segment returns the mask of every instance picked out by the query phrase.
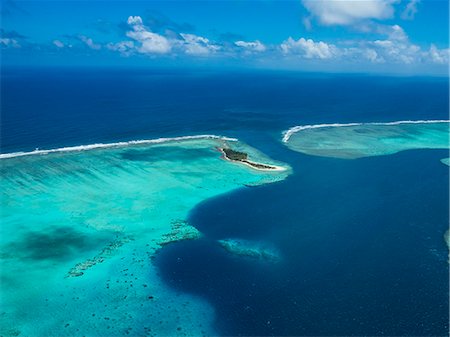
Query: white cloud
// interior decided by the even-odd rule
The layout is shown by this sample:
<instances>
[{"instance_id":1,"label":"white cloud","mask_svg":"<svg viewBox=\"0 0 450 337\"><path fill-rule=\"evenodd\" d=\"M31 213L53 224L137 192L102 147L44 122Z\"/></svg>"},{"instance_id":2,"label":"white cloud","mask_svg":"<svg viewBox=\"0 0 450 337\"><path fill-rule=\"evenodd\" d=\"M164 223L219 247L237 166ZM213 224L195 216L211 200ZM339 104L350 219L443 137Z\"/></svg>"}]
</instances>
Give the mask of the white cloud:
<instances>
[{"instance_id":1,"label":"white cloud","mask_svg":"<svg viewBox=\"0 0 450 337\"><path fill-rule=\"evenodd\" d=\"M352 0L302 0L303 5L311 14L319 19L319 22L325 25L351 25L365 20L376 19L380 20L390 18L393 16L394 12L393 4L399 1L397 0L360 0L356 1Z\"/></svg>"},{"instance_id":2,"label":"white cloud","mask_svg":"<svg viewBox=\"0 0 450 337\"><path fill-rule=\"evenodd\" d=\"M421 1L419 0L410 0L408 4L406 6L404 10L401 15L401 18L405 20L410 20L414 19L414 17L418 10L417 9L417 4Z\"/></svg>"},{"instance_id":3,"label":"white cloud","mask_svg":"<svg viewBox=\"0 0 450 337\"><path fill-rule=\"evenodd\" d=\"M407 65L416 64L444 64L448 63L449 57L449 49L438 49L433 43L429 50L424 50L419 46L411 42L408 36L400 26L396 25L389 26L385 25L379 25L377 29L378 33L386 35L386 38L373 41L360 41L358 47L365 57L372 62L377 63L404 64Z\"/></svg>"},{"instance_id":4,"label":"white cloud","mask_svg":"<svg viewBox=\"0 0 450 337\"><path fill-rule=\"evenodd\" d=\"M387 32L389 39L397 41L407 41L408 39L408 37L404 30L398 25L393 25L392 27L391 25Z\"/></svg>"},{"instance_id":5,"label":"white cloud","mask_svg":"<svg viewBox=\"0 0 450 337\"><path fill-rule=\"evenodd\" d=\"M379 25L376 31L380 34L385 35L385 39L371 40L356 40L344 41L337 45L321 41L317 42L310 39L301 38L296 41L290 37L279 46L284 55L298 55L308 59L317 59L319 60L332 59L336 62L360 64L366 63L381 64L415 65L424 64L448 64L450 56L450 49L438 49L435 45L431 45L430 50L425 50L410 41L407 35L401 27L397 25Z\"/></svg>"},{"instance_id":6,"label":"white cloud","mask_svg":"<svg viewBox=\"0 0 450 337\"><path fill-rule=\"evenodd\" d=\"M194 55L207 55L214 52L221 50L219 46L211 43L207 38L199 36L192 34L180 33L183 40L181 44L182 47L187 54Z\"/></svg>"},{"instance_id":7,"label":"white cloud","mask_svg":"<svg viewBox=\"0 0 450 337\"><path fill-rule=\"evenodd\" d=\"M248 51L253 52L262 52L266 51L267 47L258 40L256 40L254 41L249 42L243 41L236 41L234 44L239 47L246 49Z\"/></svg>"},{"instance_id":8,"label":"white cloud","mask_svg":"<svg viewBox=\"0 0 450 337\"><path fill-rule=\"evenodd\" d=\"M432 44L427 54L427 55L431 60L433 63L442 64L448 64L449 62L450 54L450 50L449 48L440 50L433 44Z\"/></svg>"},{"instance_id":9,"label":"white cloud","mask_svg":"<svg viewBox=\"0 0 450 337\"><path fill-rule=\"evenodd\" d=\"M127 23L130 25L143 25L143 22L141 17L139 16L129 16L127 20Z\"/></svg>"},{"instance_id":10,"label":"white cloud","mask_svg":"<svg viewBox=\"0 0 450 337\"><path fill-rule=\"evenodd\" d=\"M59 40L54 40L53 43L56 47L60 48L64 48L65 44L64 46L64 43Z\"/></svg>"},{"instance_id":11,"label":"white cloud","mask_svg":"<svg viewBox=\"0 0 450 337\"><path fill-rule=\"evenodd\" d=\"M383 59L388 60L394 63L398 63L411 64L420 60L421 55L419 46L412 44L403 29L399 25L387 26L382 26L378 26L379 32L386 34L386 39L382 40L377 40L367 43L377 50L377 52Z\"/></svg>"},{"instance_id":12,"label":"white cloud","mask_svg":"<svg viewBox=\"0 0 450 337\"><path fill-rule=\"evenodd\" d=\"M356 40L318 41L302 37L295 41L291 36L278 46L266 45L259 40L251 41L237 40L233 44L227 43L219 44L199 35L170 31L166 31L163 35L150 31L139 16L130 16L127 21L130 27L126 34L131 40L108 43L105 47L109 50L118 52L124 56L140 53L155 55L163 55L170 54L175 56L184 54L203 57L213 55L225 58L230 57L235 58L239 56L252 55L256 58L257 54L270 59L282 55L286 56L286 62L296 62L300 59L314 60L316 64L328 60L327 65L360 67L366 67L371 64L384 64L383 67L399 65L415 65L447 64L449 59L449 49L439 49L434 45L426 49L411 42L402 27L398 25L388 25L368 20L359 22L356 27L366 27L367 32L375 33L378 39L364 40ZM379 11L377 15L370 16L362 11L353 12L352 16L347 13L347 22L357 22L360 18L377 17L384 17L389 11ZM393 1L378 0L386 5L392 6ZM374 4L375 0L359 0L367 4ZM333 2L341 2L349 5L347 0L334 0ZM87 44L94 44L91 39L85 38ZM332 21L328 18L328 24L338 21Z\"/></svg>"},{"instance_id":13,"label":"white cloud","mask_svg":"<svg viewBox=\"0 0 450 337\"><path fill-rule=\"evenodd\" d=\"M20 48L21 46L18 42L17 40L10 38L0 38L0 45L3 47L7 47L5 48L11 47L16 48Z\"/></svg>"},{"instance_id":14,"label":"white cloud","mask_svg":"<svg viewBox=\"0 0 450 337\"><path fill-rule=\"evenodd\" d=\"M146 28L143 24L142 18L139 16L130 16L126 22L133 28L125 34L130 38L140 43L140 46L136 48L138 52L146 54L165 54L170 52L172 47L168 39L161 35L152 32Z\"/></svg>"},{"instance_id":15,"label":"white cloud","mask_svg":"<svg viewBox=\"0 0 450 337\"><path fill-rule=\"evenodd\" d=\"M369 48L367 49L362 49L361 51L363 56L368 60L373 63L384 63L385 61L385 59L378 54L376 50Z\"/></svg>"},{"instance_id":16,"label":"white cloud","mask_svg":"<svg viewBox=\"0 0 450 337\"><path fill-rule=\"evenodd\" d=\"M127 32L127 36L141 43L141 46L136 49L142 53L146 53L165 54L171 51L171 46L168 40L164 37L158 34L151 32L142 30L140 31L131 31Z\"/></svg>"},{"instance_id":17,"label":"white cloud","mask_svg":"<svg viewBox=\"0 0 450 337\"><path fill-rule=\"evenodd\" d=\"M133 41L119 41L121 42L113 43L108 43L106 47L110 50L119 52L124 56L128 56L132 54L134 50L135 46Z\"/></svg>"},{"instance_id":18,"label":"white cloud","mask_svg":"<svg viewBox=\"0 0 450 337\"><path fill-rule=\"evenodd\" d=\"M314 58L319 59L328 59L336 56L338 51L336 46L320 41L316 42L310 39L301 38L297 41L290 37L279 46L284 54L299 54L305 57L310 59Z\"/></svg>"},{"instance_id":19,"label":"white cloud","mask_svg":"<svg viewBox=\"0 0 450 337\"><path fill-rule=\"evenodd\" d=\"M92 39L85 36L80 36L80 40L84 42L88 47L94 50L98 50L101 49L101 45L94 43Z\"/></svg>"},{"instance_id":20,"label":"white cloud","mask_svg":"<svg viewBox=\"0 0 450 337\"><path fill-rule=\"evenodd\" d=\"M131 29L126 32L126 36L134 41L123 41L115 43L109 43L106 47L110 50L119 52L126 57L134 52L152 55L161 55L182 53L199 56L206 56L216 52L223 48L219 45L213 43L207 38L193 34L180 33L168 31L163 35L153 32L143 24L143 19L139 16L129 16L127 22Z\"/></svg>"},{"instance_id":21,"label":"white cloud","mask_svg":"<svg viewBox=\"0 0 450 337\"><path fill-rule=\"evenodd\" d=\"M371 25L371 28L370 28L373 32L378 34L385 35L388 40L399 41L407 41L408 37L403 28L398 25L394 25L374 24L376 25Z\"/></svg>"},{"instance_id":22,"label":"white cloud","mask_svg":"<svg viewBox=\"0 0 450 337\"><path fill-rule=\"evenodd\" d=\"M370 44L377 49L377 52L382 55L384 59L387 59L394 63L398 63L411 64L415 62L420 56L420 47L410 43L399 43L395 41L387 40L376 40Z\"/></svg>"}]
</instances>

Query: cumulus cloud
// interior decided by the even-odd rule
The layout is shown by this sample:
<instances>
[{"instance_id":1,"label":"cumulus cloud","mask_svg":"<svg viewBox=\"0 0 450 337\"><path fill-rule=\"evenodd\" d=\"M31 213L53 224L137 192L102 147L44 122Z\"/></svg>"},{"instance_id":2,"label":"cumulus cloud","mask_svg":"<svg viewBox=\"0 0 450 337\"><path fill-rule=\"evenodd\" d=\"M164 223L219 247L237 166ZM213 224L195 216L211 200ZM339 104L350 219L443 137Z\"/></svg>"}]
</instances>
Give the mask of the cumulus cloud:
<instances>
[{"instance_id":1,"label":"cumulus cloud","mask_svg":"<svg viewBox=\"0 0 450 337\"><path fill-rule=\"evenodd\" d=\"M210 42L210 40L204 37L199 36L192 34L181 33L180 35L183 40L181 44L182 48L184 49L185 53L192 55L207 55L214 52L220 50L220 46L214 44Z\"/></svg>"},{"instance_id":2,"label":"cumulus cloud","mask_svg":"<svg viewBox=\"0 0 450 337\"><path fill-rule=\"evenodd\" d=\"M314 58L319 59L329 59L337 55L337 50L336 46L320 41L316 42L310 39L301 38L295 41L291 36L279 46L284 54L299 54L305 57L310 59Z\"/></svg>"},{"instance_id":3,"label":"cumulus cloud","mask_svg":"<svg viewBox=\"0 0 450 337\"><path fill-rule=\"evenodd\" d=\"M424 50L419 46L411 42L404 30L399 25L393 25L391 26L380 26L380 31L386 35L386 38L373 41L367 41L365 44L376 50L378 57L374 59L374 61L385 60L391 63L413 64L426 63L444 64L448 63L449 57L449 49L438 49L435 45L431 45L428 51Z\"/></svg>"},{"instance_id":4,"label":"cumulus cloud","mask_svg":"<svg viewBox=\"0 0 450 337\"><path fill-rule=\"evenodd\" d=\"M64 46L64 43L59 40L54 40L53 43L56 47L60 48L64 48L65 44Z\"/></svg>"},{"instance_id":5,"label":"cumulus cloud","mask_svg":"<svg viewBox=\"0 0 450 337\"><path fill-rule=\"evenodd\" d=\"M379 26L379 32L384 33L387 37L382 40L378 40L367 42L371 47L376 49L382 59L397 63L411 64L420 60L421 56L420 47L410 42L407 35L399 25L393 25L391 26Z\"/></svg>"},{"instance_id":6,"label":"cumulus cloud","mask_svg":"<svg viewBox=\"0 0 450 337\"><path fill-rule=\"evenodd\" d=\"M385 61L383 57L379 56L378 52L376 50L369 48L365 49L362 49L361 52L363 57L373 63L384 63Z\"/></svg>"},{"instance_id":7,"label":"cumulus cloud","mask_svg":"<svg viewBox=\"0 0 450 337\"><path fill-rule=\"evenodd\" d=\"M130 25L143 25L143 22L141 17L139 16L129 16L127 20L127 23Z\"/></svg>"},{"instance_id":8,"label":"cumulus cloud","mask_svg":"<svg viewBox=\"0 0 450 337\"><path fill-rule=\"evenodd\" d=\"M247 51L252 52L263 52L267 49L265 45L263 44L258 40L248 42L240 40L241 41L236 41L234 44L239 47L243 48Z\"/></svg>"},{"instance_id":9,"label":"cumulus cloud","mask_svg":"<svg viewBox=\"0 0 450 337\"><path fill-rule=\"evenodd\" d=\"M20 48L21 46L17 40L16 39L8 38L0 38L0 45L4 48L10 48L8 47L16 48Z\"/></svg>"},{"instance_id":10,"label":"cumulus cloud","mask_svg":"<svg viewBox=\"0 0 450 337\"><path fill-rule=\"evenodd\" d=\"M386 37L382 39L372 40L362 40L346 41L337 45L321 41L317 42L311 39L302 38L295 40L290 37L280 45L280 49L285 56L294 55L302 57L306 59L315 59L320 60L333 59L337 62L351 62L356 64L367 62L378 64L382 63L408 65L429 64L448 64L449 61L450 49L440 49L432 44L428 51L411 42L403 29L399 25L385 26L378 26L378 33Z\"/></svg>"},{"instance_id":11,"label":"cumulus cloud","mask_svg":"<svg viewBox=\"0 0 450 337\"><path fill-rule=\"evenodd\" d=\"M2 28L0 30L0 46L3 48L20 48L24 45L28 45L27 38L27 37L13 30L14 31L7 31Z\"/></svg>"},{"instance_id":12,"label":"cumulus cloud","mask_svg":"<svg viewBox=\"0 0 450 337\"><path fill-rule=\"evenodd\" d=\"M169 55L174 56L189 55L193 57L236 57L248 55L263 60L266 56L269 60L281 56L286 56L286 62L295 62L301 59L308 60L317 64L326 61L329 66L333 64L337 66L347 64L366 66L370 64L401 65L439 64L444 65L448 63L449 57L449 49L440 49L434 45L422 47L411 42L408 36L401 26L378 23L370 20L358 25L367 27L367 32L376 33L376 39L364 39L329 41L319 41L303 37L296 39L289 37L278 45L266 45L258 40L246 41L241 37L235 37L229 41L215 42L203 36L184 32L167 30L160 33L156 33L146 26L140 16L130 16L127 21L128 27L126 34L129 40L109 43L105 45L106 49L127 56L140 53L150 55ZM369 13L355 5L358 10L352 11L340 3L339 8L346 8L346 11L338 11L331 16L323 16L322 18L326 24L345 24L369 18L379 18L391 15L390 11L393 1L379 0L377 7L374 0L360 0L363 2L379 8ZM85 37L84 42L89 45L96 45L93 41ZM348 6L348 0L336 0L331 3L341 2ZM57 39L53 43L58 46ZM312 15L319 15L312 11Z\"/></svg>"},{"instance_id":13,"label":"cumulus cloud","mask_svg":"<svg viewBox=\"0 0 450 337\"><path fill-rule=\"evenodd\" d=\"M370 44L379 51L378 52L385 58L395 63L399 63L410 64L414 63L420 55L420 47L413 44L407 43L399 43L395 41L387 40L376 40Z\"/></svg>"},{"instance_id":14,"label":"cumulus cloud","mask_svg":"<svg viewBox=\"0 0 450 337\"><path fill-rule=\"evenodd\" d=\"M168 39L163 36L153 32L149 31L143 24L142 18L139 16L129 16L127 23L131 26L132 30L127 32L126 35L130 38L138 42L140 45L137 49L138 52L146 54L165 54L170 52L172 47Z\"/></svg>"},{"instance_id":15,"label":"cumulus cloud","mask_svg":"<svg viewBox=\"0 0 450 337\"><path fill-rule=\"evenodd\" d=\"M399 1L397 0L360 0L356 1L348 0L336 0L332 1L328 0L301 0L305 8L324 25L351 25L360 22L364 20L377 19L379 20L391 18L393 16L394 12L393 4Z\"/></svg>"},{"instance_id":16,"label":"cumulus cloud","mask_svg":"<svg viewBox=\"0 0 450 337\"><path fill-rule=\"evenodd\" d=\"M133 41L119 41L121 42L113 43L107 43L106 48L112 51L117 51L124 56L128 56L132 54L135 48L135 45Z\"/></svg>"},{"instance_id":17,"label":"cumulus cloud","mask_svg":"<svg viewBox=\"0 0 450 337\"><path fill-rule=\"evenodd\" d=\"M140 16L129 16L127 22L131 29L125 35L135 41L124 41L116 43L111 43L106 46L110 50L118 51L124 55L129 55L136 51L139 53L154 55L158 55L184 53L189 55L202 56L207 56L220 50L222 47L212 42L208 38L188 33L178 33L171 31L166 31L164 35L159 34L152 31L146 26Z\"/></svg>"},{"instance_id":18,"label":"cumulus cloud","mask_svg":"<svg viewBox=\"0 0 450 337\"><path fill-rule=\"evenodd\" d=\"M415 15L417 12L417 4L421 1L419 0L410 0L406 6L404 10L401 15L401 18L405 20L410 20L414 19Z\"/></svg>"},{"instance_id":19,"label":"cumulus cloud","mask_svg":"<svg viewBox=\"0 0 450 337\"><path fill-rule=\"evenodd\" d=\"M100 50L102 45L94 43L92 39L82 35L81 37L80 35L80 40L86 44L89 48L95 50Z\"/></svg>"},{"instance_id":20,"label":"cumulus cloud","mask_svg":"<svg viewBox=\"0 0 450 337\"><path fill-rule=\"evenodd\" d=\"M388 36L389 41L390 40L397 41L407 41L408 37L403 28L398 25L394 25L390 26L378 26L379 28L378 27L379 32L383 33Z\"/></svg>"},{"instance_id":21,"label":"cumulus cloud","mask_svg":"<svg viewBox=\"0 0 450 337\"><path fill-rule=\"evenodd\" d=\"M450 49L448 48L439 50L433 43L427 53L427 54L432 61L437 64L447 64L449 63L450 53Z\"/></svg>"}]
</instances>

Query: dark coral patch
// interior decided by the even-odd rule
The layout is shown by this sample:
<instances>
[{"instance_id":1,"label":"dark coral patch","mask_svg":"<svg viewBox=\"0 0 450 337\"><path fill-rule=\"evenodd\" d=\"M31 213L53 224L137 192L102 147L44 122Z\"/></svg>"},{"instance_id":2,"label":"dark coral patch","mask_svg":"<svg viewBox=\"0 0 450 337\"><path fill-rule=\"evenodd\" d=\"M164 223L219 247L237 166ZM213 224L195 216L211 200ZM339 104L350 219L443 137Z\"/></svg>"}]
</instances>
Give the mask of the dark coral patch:
<instances>
[{"instance_id":1,"label":"dark coral patch","mask_svg":"<svg viewBox=\"0 0 450 337\"><path fill-rule=\"evenodd\" d=\"M35 232L29 232L23 236L22 240L10 244L9 249L17 252L16 254L24 258L35 260L63 260L68 258L68 257L81 251L87 251L95 248L106 239L97 235L91 236L77 231L70 227L59 227L57 228L51 228L45 231Z\"/></svg>"}]
</instances>

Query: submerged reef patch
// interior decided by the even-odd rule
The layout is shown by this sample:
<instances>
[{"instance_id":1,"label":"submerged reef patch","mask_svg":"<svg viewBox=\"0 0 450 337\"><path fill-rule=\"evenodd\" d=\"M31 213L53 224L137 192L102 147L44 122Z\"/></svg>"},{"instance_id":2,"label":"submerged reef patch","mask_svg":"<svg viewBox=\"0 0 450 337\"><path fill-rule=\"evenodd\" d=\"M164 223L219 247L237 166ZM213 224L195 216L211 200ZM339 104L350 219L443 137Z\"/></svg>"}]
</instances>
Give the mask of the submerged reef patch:
<instances>
[{"instance_id":1,"label":"submerged reef patch","mask_svg":"<svg viewBox=\"0 0 450 337\"><path fill-rule=\"evenodd\" d=\"M78 277L83 275L86 270L94 266L99 263L101 263L112 256L116 251L118 249L126 243L134 239L130 236L123 236L111 242L100 251L97 255L82 262L78 263L72 268L69 271L66 277Z\"/></svg>"},{"instance_id":2,"label":"submerged reef patch","mask_svg":"<svg viewBox=\"0 0 450 337\"><path fill-rule=\"evenodd\" d=\"M174 220L171 225L171 229L169 233L164 234L158 242L159 245L162 246L179 241L186 240L190 240L197 239L201 237L201 233L194 227L190 225L184 220Z\"/></svg>"},{"instance_id":3,"label":"submerged reef patch","mask_svg":"<svg viewBox=\"0 0 450 337\"><path fill-rule=\"evenodd\" d=\"M273 247L265 243L246 240L240 239L224 239L222 240L218 240L218 243L228 252L237 256L250 258L273 263L280 261L280 255L278 251Z\"/></svg>"},{"instance_id":4,"label":"submerged reef patch","mask_svg":"<svg viewBox=\"0 0 450 337\"><path fill-rule=\"evenodd\" d=\"M310 155L348 159L394 154L401 151L413 149L448 149L450 133L449 129L450 121L444 120L427 120L425 121L404 121L381 123L324 124L297 126L285 131L283 137L283 143L292 150Z\"/></svg>"},{"instance_id":5,"label":"submerged reef patch","mask_svg":"<svg viewBox=\"0 0 450 337\"><path fill-rule=\"evenodd\" d=\"M450 158L444 158L440 160L442 164L443 163L445 165L450 166Z\"/></svg>"},{"instance_id":6,"label":"submerged reef patch","mask_svg":"<svg viewBox=\"0 0 450 337\"><path fill-rule=\"evenodd\" d=\"M54 226L50 228L43 228L39 231L35 230L26 232L21 236L20 240L9 243L3 250L2 257L7 258L13 258L13 257L30 260L41 261L49 260L52 261L62 261L70 258L84 251L88 251L93 249L106 240L103 235L92 237L87 234L67 226Z\"/></svg>"}]
</instances>

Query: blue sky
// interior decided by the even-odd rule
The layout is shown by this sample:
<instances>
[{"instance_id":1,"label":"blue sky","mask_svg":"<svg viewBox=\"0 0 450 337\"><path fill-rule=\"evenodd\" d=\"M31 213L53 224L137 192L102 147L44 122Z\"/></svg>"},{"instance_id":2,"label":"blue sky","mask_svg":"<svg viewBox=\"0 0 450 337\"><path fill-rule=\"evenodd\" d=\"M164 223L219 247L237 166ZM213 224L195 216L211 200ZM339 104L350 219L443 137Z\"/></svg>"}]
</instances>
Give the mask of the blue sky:
<instances>
[{"instance_id":1,"label":"blue sky","mask_svg":"<svg viewBox=\"0 0 450 337\"><path fill-rule=\"evenodd\" d=\"M345 0L249 1L48 1L20 1L2 0L1 42L2 64L19 66L48 65L60 65L178 67L215 67L289 69L308 71L355 72L444 75L448 73L449 47L448 24L448 2L443 0L369 0L349 1Z\"/></svg>"}]
</instances>

